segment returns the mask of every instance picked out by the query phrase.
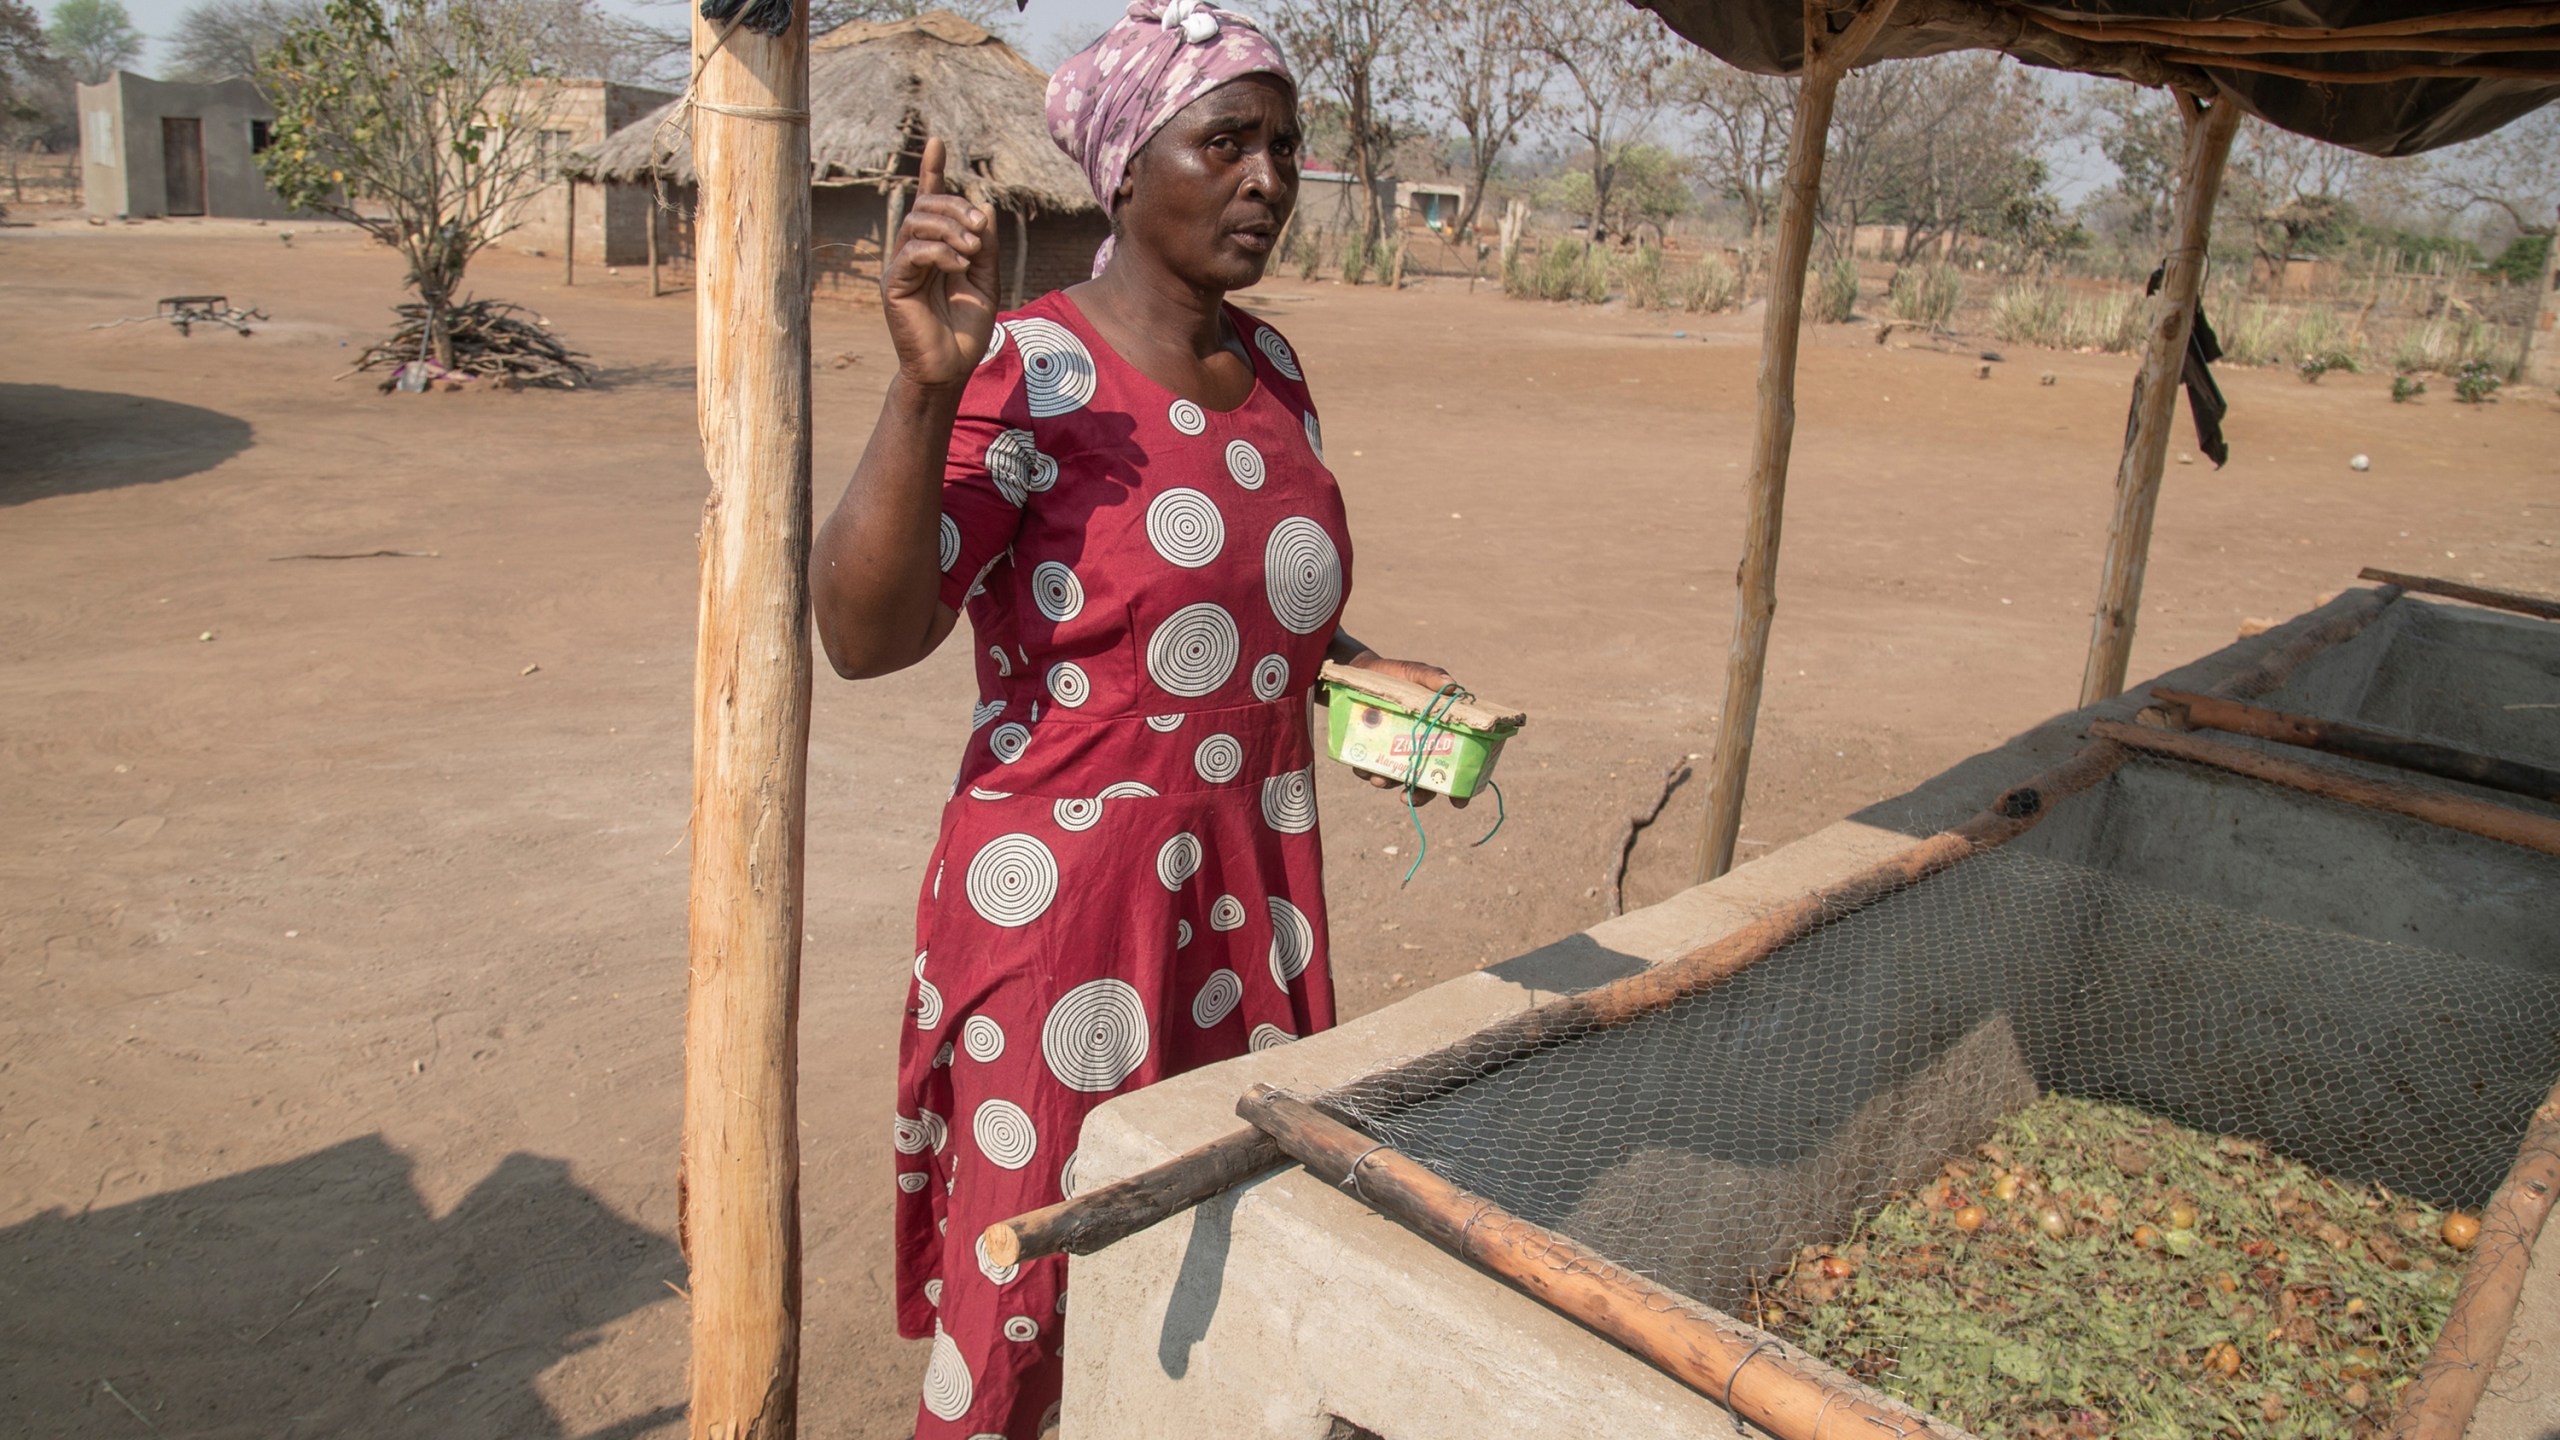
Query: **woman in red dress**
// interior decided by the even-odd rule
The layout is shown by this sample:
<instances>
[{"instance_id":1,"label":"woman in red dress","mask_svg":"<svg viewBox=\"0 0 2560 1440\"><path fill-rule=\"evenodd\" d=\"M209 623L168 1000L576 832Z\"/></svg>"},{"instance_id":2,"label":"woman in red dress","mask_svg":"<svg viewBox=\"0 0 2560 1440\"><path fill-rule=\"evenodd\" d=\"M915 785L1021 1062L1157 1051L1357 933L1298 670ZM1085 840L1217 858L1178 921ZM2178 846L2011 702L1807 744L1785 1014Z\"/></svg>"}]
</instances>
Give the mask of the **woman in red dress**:
<instances>
[{"instance_id":1,"label":"woman in red dress","mask_svg":"<svg viewBox=\"0 0 2560 1440\"><path fill-rule=\"evenodd\" d=\"M1051 82L1052 130L1092 175L1116 228L1097 278L999 317L994 216L945 187L941 142L928 140L917 199L883 275L885 307L900 366L853 482L817 538L811 576L819 632L838 673L860 679L916 664L968 614L980 702L921 897L895 1120L897 1312L902 1335L933 1338L916 1435L1030 1440L1055 1420L1065 1299L1063 1259L994 1267L976 1241L986 1225L1072 1194L1081 1120L1112 1095L1333 1024L1308 690L1328 656L1437 687L1449 679L1437 667L1379 659L1339 629L1353 552L1304 371L1286 339L1223 298L1259 280L1296 197L1295 88L1275 48L1243 18L1184 0L1143 1Z\"/></svg>"}]
</instances>

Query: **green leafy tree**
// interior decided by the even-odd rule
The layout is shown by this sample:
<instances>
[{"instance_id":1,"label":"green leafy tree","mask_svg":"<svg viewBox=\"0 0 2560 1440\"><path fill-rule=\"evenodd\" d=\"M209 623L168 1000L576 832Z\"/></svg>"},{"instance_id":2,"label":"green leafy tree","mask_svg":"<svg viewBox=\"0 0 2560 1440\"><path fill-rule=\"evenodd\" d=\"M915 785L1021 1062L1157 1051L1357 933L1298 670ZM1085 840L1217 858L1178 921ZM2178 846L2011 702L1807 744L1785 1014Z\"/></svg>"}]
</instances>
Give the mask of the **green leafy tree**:
<instances>
[{"instance_id":1,"label":"green leafy tree","mask_svg":"<svg viewBox=\"0 0 2560 1440\"><path fill-rule=\"evenodd\" d=\"M4 152L10 200L23 199L20 164L28 148L39 140L61 138L73 128L69 74L49 52L37 13L21 0L0 0L0 152Z\"/></svg>"},{"instance_id":2,"label":"green leafy tree","mask_svg":"<svg viewBox=\"0 0 2560 1440\"><path fill-rule=\"evenodd\" d=\"M454 364L449 314L471 258L510 230L521 200L541 183L542 137L552 95L538 59L539 16L509 0L389 0L332 0L318 19L290 26L260 61L259 85L278 107L271 144L259 157L268 181L288 204L346 219L400 253L408 268L406 280L424 308L427 345L440 366Z\"/></svg>"},{"instance_id":3,"label":"green leafy tree","mask_svg":"<svg viewBox=\"0 0 2560 1440\"><path fill-rule=\"evenodd\" d=\"M1609 195L1597 206L1608 234L1631 236L1647 223L1659 230L1666 222L1695 208L1695 196L1690 186L1690 161L1658 144L1629 144L1618 153ZM1552 177L1540 196L1546 204L1571 213L1589 215L1595 212L1591 174L1577 168Z\"/></svg>"},{"instance_id":4,"label":"green leafy tree","mask_svg":"<svg viewBox=\"0 0 2560 1440\"><path fill-rule=\"evenodd\" d=\"M145 41L119 0L59 0L46 33L54 53L66 62L81 84L100 84L141 57Z\"/></svg>"},{"instance_id":5,"label":"green leafy tree","mask_svg":"<svg viewBox=\"0 0 2560 1440\"><path fill-rule=\"evenodd\" d=\"M1675 43L1659 17L1616 0L1551 0L1535 7L1528 41L1549 60L1559 80L1552 112L1555 127L1581 147L1590 184L1587 214L1593 242L1606 237L1611 192L1617 182L1622 156L1667 100Z\"/></svg>"}]
</instances>

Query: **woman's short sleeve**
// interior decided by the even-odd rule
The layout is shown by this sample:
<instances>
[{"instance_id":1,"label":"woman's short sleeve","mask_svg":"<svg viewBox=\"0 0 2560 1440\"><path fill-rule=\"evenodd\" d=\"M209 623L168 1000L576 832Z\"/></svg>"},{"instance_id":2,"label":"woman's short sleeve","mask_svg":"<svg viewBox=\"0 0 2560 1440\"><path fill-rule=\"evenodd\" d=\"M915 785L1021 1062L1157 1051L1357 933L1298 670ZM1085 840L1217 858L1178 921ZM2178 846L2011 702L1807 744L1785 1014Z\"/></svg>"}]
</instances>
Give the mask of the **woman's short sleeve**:
<instances>
[{"instance_id":1,"label":"woman's short sleeve","mask_svg":"<svg viewBox=\"0 0 2560 1440\"><path fill-rule=\"evenodd\" d=\"M1010 549L1019 530L1023 502L1030 490L1047 488L1056 468L1035 450L1019 364L1000 324L990 349L968 382L953 429L946 464L938 538L941 603L962 611L978 583Z\"/></svg>"}]
</instances>

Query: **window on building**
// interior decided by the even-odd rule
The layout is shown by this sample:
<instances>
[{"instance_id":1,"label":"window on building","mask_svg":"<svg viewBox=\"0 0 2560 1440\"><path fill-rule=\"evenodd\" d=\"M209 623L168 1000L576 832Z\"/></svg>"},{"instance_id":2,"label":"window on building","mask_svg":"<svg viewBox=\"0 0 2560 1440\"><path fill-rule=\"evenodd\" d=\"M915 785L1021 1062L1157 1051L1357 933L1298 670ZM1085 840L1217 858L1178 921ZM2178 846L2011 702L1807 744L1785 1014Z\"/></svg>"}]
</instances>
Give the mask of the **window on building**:
<instances>
[{"instance_id":1,"label":"window on building","mask_svg":"<svg viewBox=\"0 0 2560 1440\"><path fill-rule=\"evenodd\" d=\"M575 137L574 132L566 130L543 130L537 135L537 179L543 183L549 183L560 178L560 164L572 147Z\"/></svg>"},{"instance_id":2,"label":"window on building","mask_svg":"<svg viewBox=\"0 0 2560 1440\"><path fill-rule=\"evenodd\" d=\"M273 126L271 120L261 119L250 119L249 124L250 147L253 154L262 153L271 146L273 138L272 132Z\"/></svg>"}]
</instances>

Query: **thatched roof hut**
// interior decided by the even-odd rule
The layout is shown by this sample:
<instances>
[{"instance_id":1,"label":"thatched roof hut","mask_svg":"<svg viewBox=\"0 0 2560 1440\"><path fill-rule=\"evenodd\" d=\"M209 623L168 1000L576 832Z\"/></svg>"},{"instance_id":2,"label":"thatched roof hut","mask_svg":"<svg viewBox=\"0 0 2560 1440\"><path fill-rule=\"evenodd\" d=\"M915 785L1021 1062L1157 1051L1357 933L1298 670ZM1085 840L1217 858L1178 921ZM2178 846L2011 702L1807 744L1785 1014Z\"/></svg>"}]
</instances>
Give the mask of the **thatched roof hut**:
<instances>
[{"instance_id":1,"label":"thatched roof hut","mask_svg":"<svg viewBox=\"0 0 2560 1440\"><path fill-rule=\"evenodd\" d=\"M885 191L915 175L925 135L942 137L972 194L1016 213L1072 214L1100 210L1081 173L1055 147L1045 126L1045 72L988 32L947 12L931 10L910 20L845 24L811 42L810 152L813 185L871 185ZM582 179L691 186L695 178L689 140L672 119L673 102L619 130L570 167Z\"/></svg>"}]
</instances>

